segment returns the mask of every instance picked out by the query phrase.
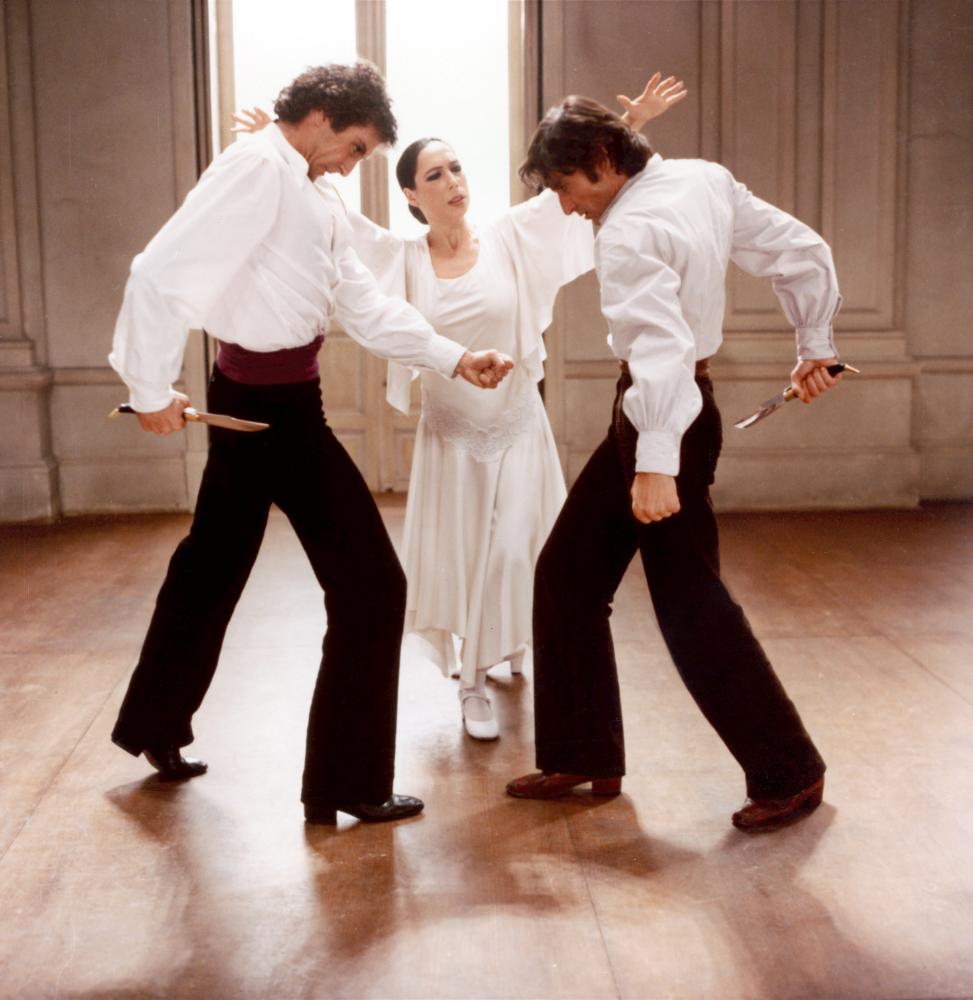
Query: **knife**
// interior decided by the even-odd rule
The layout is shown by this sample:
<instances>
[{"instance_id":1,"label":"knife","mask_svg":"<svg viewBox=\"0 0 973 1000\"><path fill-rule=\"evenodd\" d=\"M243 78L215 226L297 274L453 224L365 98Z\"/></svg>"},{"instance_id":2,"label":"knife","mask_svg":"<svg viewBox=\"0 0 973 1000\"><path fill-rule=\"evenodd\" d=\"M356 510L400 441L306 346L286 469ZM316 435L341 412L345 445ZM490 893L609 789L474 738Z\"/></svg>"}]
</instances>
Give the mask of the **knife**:
<instances>
[{"instance_id":1,"label":"knife","mask_svg":"<svg viewBox=\"0 0 973 1000\"><path fill-rule=\"evenodd\" d=\"M785 404L798 397L793 386L789 385L783 392L779 392L760 406L756 413L737 421L733 426L742 430L753 425L765 417L769 417L771 413L775 413ZM828 375L839 375L843 372L853 372L857 375L861 375L860 371L850 365L843 364L839 361L836 365L828 365Z\"/></svg>"},{"instance_id":2,"label":"knife","mask_svg":"<svg viewBox=\"0 0 973 1000\"><path fill-rule=\"evenodd\" d=\"M752 426L756 423L775 412L787 402L796 397L794 387L790 386L762 404L758 410L749 416L735 423L734 426L739 429L745 429ZM827 367L828 374L835 376L845 371L860 374L859 370L850 365L839 362Z\"/></svg>"},{"instance_id":3,"label":"knife","mask_svg":"<svg viewBox=\"0 0 973 1000\"><path fill-rule=\"evenodd\" d=\"M270 424L262 422L247 420L227 415L202 412L192 407L187 407L181 412L186 421L200 422L209 425L233 430L249 432L263 431L269 428ZM118 406L109 414L109 418L114 418L121 414L135 414L136 412L129 404L125 403Z\"/></svg>"}]
</instances>

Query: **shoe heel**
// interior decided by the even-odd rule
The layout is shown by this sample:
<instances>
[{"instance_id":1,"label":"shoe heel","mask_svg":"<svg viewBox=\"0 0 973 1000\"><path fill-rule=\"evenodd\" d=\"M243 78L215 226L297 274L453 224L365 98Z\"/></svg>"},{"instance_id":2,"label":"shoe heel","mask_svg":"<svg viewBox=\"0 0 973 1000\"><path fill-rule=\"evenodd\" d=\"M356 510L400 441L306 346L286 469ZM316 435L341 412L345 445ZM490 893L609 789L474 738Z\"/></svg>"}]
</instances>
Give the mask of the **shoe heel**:
<instances>
[{"instance_id":1,"label":"shoe heel","mask_svg":"<svg viewBox=\"0 0 973 1000\"><path fill-rule=\"evenodd\" d=\"M315 825L337 825L337 809L324 807L326 808L315 807L314 809L305 811L305 823Z\"/></svg>"},{"instance_id":2,"label":"shoe heel","mask_svg":"<svg viewBox=\"0 0 973 1000\"><path fill-rule=\"evenodd\" d=\"M609 778L593 779L591 783L592 794L602 796L612 796L620 794L622 785L622 778L619 776Z\"/></svg>"}]
</instances>

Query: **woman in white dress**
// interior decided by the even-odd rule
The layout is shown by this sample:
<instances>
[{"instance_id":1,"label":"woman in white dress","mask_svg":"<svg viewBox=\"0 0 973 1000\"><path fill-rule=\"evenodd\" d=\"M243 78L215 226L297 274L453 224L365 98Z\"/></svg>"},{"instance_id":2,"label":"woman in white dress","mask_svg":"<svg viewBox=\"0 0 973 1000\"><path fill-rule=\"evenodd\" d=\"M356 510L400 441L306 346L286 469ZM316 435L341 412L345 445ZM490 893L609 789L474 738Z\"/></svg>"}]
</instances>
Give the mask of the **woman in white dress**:
<instances>
[{"instance_id":1,"label":"woman in white dress","mask_svg":"<svg viewBox=\"0 0 973 1000\"><path fill-rule=\"evenodd\" d=\"M430 228L418 238L402 239L357 214L349 213L356 251L388 291L404 296L442 334L473 350L484 343L514 358L515 369L495 391L484 395L461 381L421 376L422 411L416 433L404 528L404 566L408 582L406 632L420 636L426 653L448 675L460 672L459 698L465 730L475 739L494 740L499 734L486 686L488 668L505 661L519 674L531 636L533 567L566 494L554 439L537 386L543 375L544 339L559 288L593 267L593 234L590 222L563 213L553 192L544 192L508 210L493 224L476 230L468 223L469 189L461 164L448 143L428 137L408 146L397 164L397 178L413 214ZM655 73L638 99L621 98L631 127L638 129L686 95L681 83ZM391 365L388 383L388 402L408 413L412 372ZM262 120L257 112L237 121L248 131ZM459 639L461 651L457 665L454 636Z\"/></svg>"}]
</instances>

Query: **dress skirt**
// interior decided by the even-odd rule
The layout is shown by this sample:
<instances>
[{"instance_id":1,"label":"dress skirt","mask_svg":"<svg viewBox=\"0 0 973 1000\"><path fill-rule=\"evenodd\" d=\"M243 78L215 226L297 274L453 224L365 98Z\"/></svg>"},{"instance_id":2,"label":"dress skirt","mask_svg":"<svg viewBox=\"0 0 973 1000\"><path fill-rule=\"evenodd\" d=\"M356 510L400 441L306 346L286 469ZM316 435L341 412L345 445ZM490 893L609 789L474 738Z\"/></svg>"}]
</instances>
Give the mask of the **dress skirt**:
<instances>
[{"instance_id":1,"label":"dress skirt","mask_svg":"<svg viewBox=\"0 0 973 1000\"><path fill-rule=\"evenodd\" d=\"M525 410L518 419L508 423L507 435L486 444L478 430L467 435L455 424L443 429L425 406L417 429L404 534L404 562L408 585L406 632L415 632L428 641L442 670L447 671L445 651L454 634L461 639L461 684L471 686L477 672L502 661L531 639L534 565L565 498L566 491L554 439L539 393L533 385L522 398Z\"/></svg>"}]
</instances>

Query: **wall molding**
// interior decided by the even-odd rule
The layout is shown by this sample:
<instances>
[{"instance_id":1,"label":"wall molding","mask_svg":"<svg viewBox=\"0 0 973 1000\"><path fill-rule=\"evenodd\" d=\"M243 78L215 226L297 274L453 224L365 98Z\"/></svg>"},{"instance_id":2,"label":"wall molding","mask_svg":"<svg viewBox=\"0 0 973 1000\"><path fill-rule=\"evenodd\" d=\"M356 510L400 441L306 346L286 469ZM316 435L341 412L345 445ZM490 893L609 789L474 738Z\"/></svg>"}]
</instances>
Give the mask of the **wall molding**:
<instances>
[{"instance_id":1,"label":"wall molding","mask_svg":"<svg viewBox=\"0 0 973 1000\"><path fill-rule=\"evenodd\" d=\"M14 162L11 121L12 115L11 76L8 57L7 11L5 7L0 9L0 339L22 339L19 262L14 190Z\"/></svg>"}]
</instances>

